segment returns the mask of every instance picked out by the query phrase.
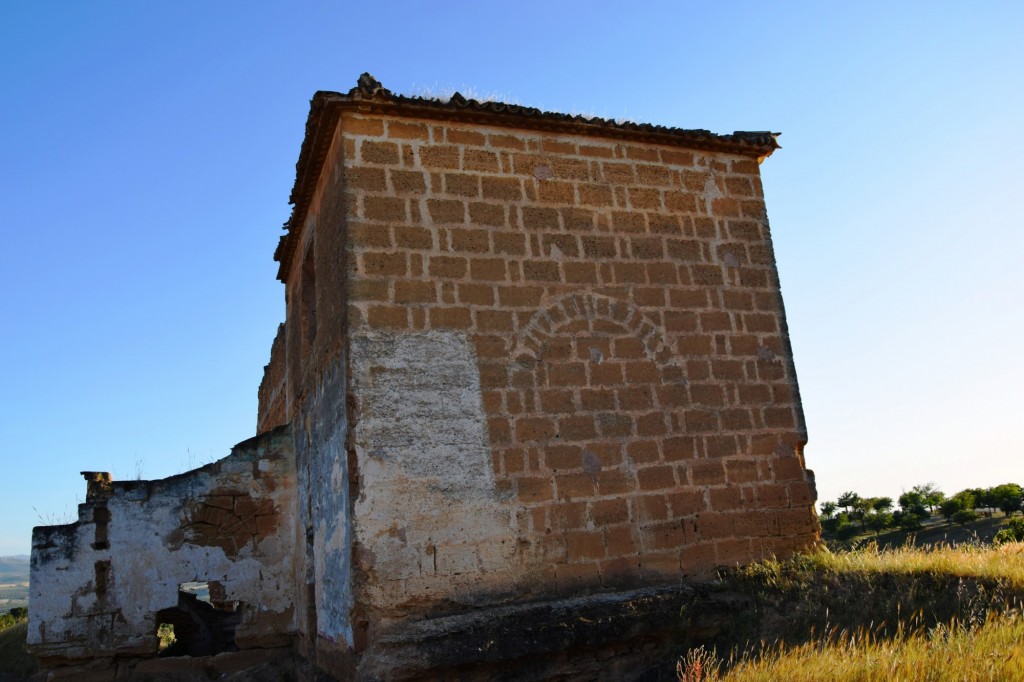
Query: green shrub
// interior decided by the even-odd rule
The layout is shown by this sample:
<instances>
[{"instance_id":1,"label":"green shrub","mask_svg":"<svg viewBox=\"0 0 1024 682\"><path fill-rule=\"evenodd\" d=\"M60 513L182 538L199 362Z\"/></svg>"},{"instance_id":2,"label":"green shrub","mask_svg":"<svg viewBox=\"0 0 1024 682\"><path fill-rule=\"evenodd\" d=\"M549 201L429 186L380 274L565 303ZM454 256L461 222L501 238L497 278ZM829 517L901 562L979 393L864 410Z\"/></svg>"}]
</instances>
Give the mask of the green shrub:
<instances>
[{"instance_id":1,"label":"green shrub","mask_svg":"<svg viewBox=\"0 0 1024 682\"><path fill-rule=\"evenodd\" d=\"M994 540L995 544L1000 544L1008 542L1024 542L1024 518L1016 518L1010 520L1006 527L1002 529L995 535Z\"/></svg>"},{"instance_id":2,"label":"green shrub","mask_svg":"<svg viewBox=\"0 0 1024 682\"><path fill-rule=\"evenodd\" d=\"M27 609L24 607L16 607L11 609L8 613L0 615L0 630L5 630L27 620Z\"/></svg>"},{"instance_id":3,"label":"green shrub","mask_svg":"<svg viewBox=\"0 0 1024 682\"><path fill-rule=\"evenodd\" d=\"M865 516L864 520L867 527L873 531L878 535L884 529L894 525L894 519L892 514L887 512L871 512Z\"/></svg>"},{"instance_id":4,"label":"green shrub","mask_svg":"<svg viewBox=\"0 0 1024 682\"><path fill-rule=\"evenodd\" d=\"M838 527L836 531L836 535L837 539L844 542L849 540L856 536L861 530L855 525L851 523L847 523Z\"/></svg>"},{"instance_id":5,"label":"green shrub","mask_svg":"<svg viewBox=\"0 0 1024 682\"><path fill-rule=\"evenodd\" d=\"M922 516L912 512L905 512L899 517L898 524L901 529L902 530L910 532L919 530L923 527L922 522Z\"/></svg>"},{"instance_id":6,"label":"green shrub","mask_svg":"<svg viewBox=\"0 0 1024 682\"><path fill-rule=\"evenodd\" d=\"M952 519L956 524L963 525L977 520L978 515L975 511L968 509L963 509L958 511L953 515Z\"/></svg>"}]
</instances>

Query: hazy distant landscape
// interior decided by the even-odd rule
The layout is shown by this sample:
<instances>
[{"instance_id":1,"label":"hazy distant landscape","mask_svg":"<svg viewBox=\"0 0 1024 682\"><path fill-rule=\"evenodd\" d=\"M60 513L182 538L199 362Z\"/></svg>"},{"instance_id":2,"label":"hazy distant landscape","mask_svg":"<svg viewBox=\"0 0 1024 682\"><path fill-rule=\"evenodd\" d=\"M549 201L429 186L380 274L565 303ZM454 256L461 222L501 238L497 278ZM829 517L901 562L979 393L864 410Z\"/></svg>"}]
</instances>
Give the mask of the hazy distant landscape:
<instances>
[{"instance_id":1,"label":"hazy distant landscape","mask_svg":"<svg viewBox=\"0 0 1024 682\"><path fill-rule=\"evenodd\" d=\"M5 613L14 607L28 607L29 570L29 555L16 555L0 557L0 613Z\"/></svg>"}]
</instances>

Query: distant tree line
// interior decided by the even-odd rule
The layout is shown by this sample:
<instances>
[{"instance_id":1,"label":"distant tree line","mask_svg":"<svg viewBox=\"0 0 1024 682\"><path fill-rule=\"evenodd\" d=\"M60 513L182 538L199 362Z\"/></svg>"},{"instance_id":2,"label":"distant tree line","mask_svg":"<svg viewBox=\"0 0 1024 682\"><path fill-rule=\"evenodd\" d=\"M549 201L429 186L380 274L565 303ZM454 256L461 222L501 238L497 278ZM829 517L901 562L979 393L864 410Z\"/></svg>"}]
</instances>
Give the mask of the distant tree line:
<instances>
[{"instance_id":1,"label":"distant tree line","mask_svg":"<svg viewBox=\"0 0 1024 682\"><path fill-rule=\"evenodd\" d=\"M852 491L845 492L834 501L826 501L820 505L822 527L844 542L859 534L872 531L877 535L888 528L898 528L905 531L915 531L921 529L926 521L935 516L942 516L948 524L965 524L984 516L992 517L997 510L1008 517L1024 510L1024 489L1018 484L1008 483L988 488L968 488L949 497L932 483L916 486L900 495L896 503L889 497L863 497ZM996 536L997 541L1024 541L1024 518L1014 520Z\"/></svg>"}]
</instances>

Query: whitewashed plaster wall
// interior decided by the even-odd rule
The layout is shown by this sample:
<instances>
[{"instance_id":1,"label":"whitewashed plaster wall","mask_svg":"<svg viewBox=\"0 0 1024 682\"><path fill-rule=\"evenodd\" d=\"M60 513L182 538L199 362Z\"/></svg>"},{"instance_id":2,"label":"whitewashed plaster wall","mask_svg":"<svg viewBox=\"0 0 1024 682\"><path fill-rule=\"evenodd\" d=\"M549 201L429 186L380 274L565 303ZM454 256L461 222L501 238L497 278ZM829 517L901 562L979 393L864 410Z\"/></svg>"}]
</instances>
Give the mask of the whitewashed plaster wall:
<instances>
[{"instance_id":1,"label":"whitewashed plaster wall","mask_svg":"<svg viewBox=\"0 0 1024 682\"><path fill-rule=\"evenodd\" d=\"M158 481L104 482L103 475L93 474L86 503L79 506L79 520L71 525L38 527L33 533L28 644L37 657L75 659L117 654L154 655L158 649L156 612L176 605L181 583L215 581L223 590L223 601L238 602L243 615L234 635L239 648L283 645L294 630L296 571L293 550L295 534L295 474L292 435L285 426L237 445L228 457L198 469Z\"/></svg>"}]
</instances>

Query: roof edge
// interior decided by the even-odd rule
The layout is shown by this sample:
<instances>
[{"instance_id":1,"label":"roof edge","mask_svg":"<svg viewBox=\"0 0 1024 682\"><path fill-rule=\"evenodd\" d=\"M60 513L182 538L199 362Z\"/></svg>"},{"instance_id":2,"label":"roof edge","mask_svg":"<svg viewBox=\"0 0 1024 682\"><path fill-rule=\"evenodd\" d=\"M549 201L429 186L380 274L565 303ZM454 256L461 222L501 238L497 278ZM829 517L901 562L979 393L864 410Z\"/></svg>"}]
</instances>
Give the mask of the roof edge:
<instances>
[{"instance_id":1,"label":"roof edge","mask_svg":"<svg viewBox=\"0 0 1024 682\"><path fill-rule=\"evenodd\" d=\"M346 110L406 117L457 121L469 123L652 143L751 156L761 161L780 147L776 138L781 134L767 131L748 132L738 131L724 135L701 129L684 129L645 123L622 122L604 118L565 114L500 102L468 99L456 91L448 100L404 96L394 94L368 73L363 73L353 88L346 93L318 90L311 99L305 134L296 166L296 177L289 201L293 206L292 214L283 227L285 231L275 251L274 260L279 262L278 280L286 282L295 246L295 237L300 232L318 183L322 167L334 138L341 113Z\"/></svg>"}]
</instances>

